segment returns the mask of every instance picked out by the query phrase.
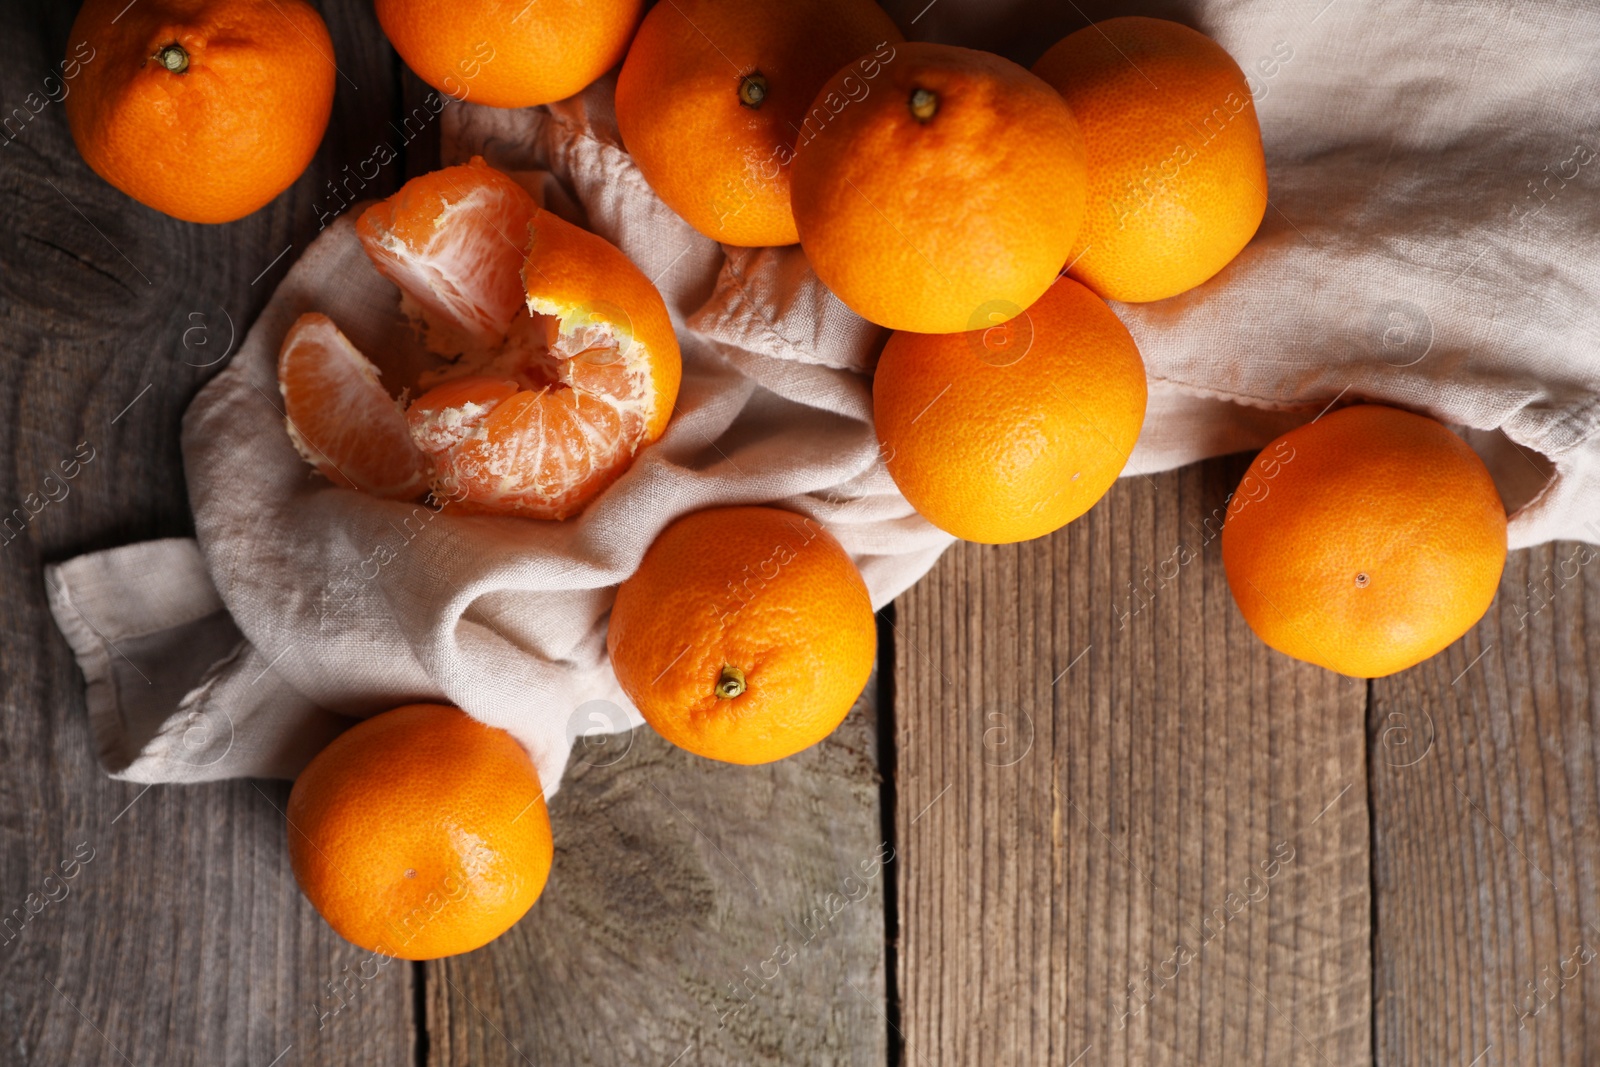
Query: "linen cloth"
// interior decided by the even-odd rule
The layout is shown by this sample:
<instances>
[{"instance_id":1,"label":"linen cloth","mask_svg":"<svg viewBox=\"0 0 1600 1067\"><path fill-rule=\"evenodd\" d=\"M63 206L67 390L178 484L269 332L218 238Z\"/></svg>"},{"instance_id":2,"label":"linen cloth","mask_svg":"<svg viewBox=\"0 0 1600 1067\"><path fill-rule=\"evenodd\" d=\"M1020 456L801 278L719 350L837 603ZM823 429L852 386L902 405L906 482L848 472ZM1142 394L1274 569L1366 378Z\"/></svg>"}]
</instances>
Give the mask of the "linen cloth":
<instances>
[{"instance_id":1,"label":"linen cloth","mask_svg":"<svg viewBox=\"0 0 1600 1067\"><path fill-rule=\"evenodd\" d=\"M184 418L183 449L197 538L139 543L49 567L50 605L84 672L99 756L112 776L146 782L292 775L352 718L418 699L450 702L518 737L554 793L575 736L628 730L640 721L608 667L603 642L613 586L631 573L656 534L676 516L711 505L771 502L815 517L851 551L880 607L923 575L951 540L916 516L885 473L870 420L870 372L885 333L854 316L816 281L799 249L728 250L697 234L656 199L619 143L609 75L573 100L511 112L451 103L439 117L446 165L479 153L628 254L662 290L682 342L686 374L668 433L582 515L564 524L478 517L367 498L314 476L287 439L274 369L282 335L301 312L323 310L388 374L402 374L421 356L399 312L397 291L369 266L346 211L298 258L225 370L198 395ZM1150 413L1126 473L1148 473L1263 444L1335 403L1388 400L1460 427L1489 464L1509 509L1512 546L1600 534L1600 11L1578 0L1493 4L1221 0L1159 9L1215 37L1246 70L1264 132L1272 200L1258 235L1231 266L1198 290L1152 305L1116 305L1148 364ZM911 37L997 49L1026 64L1073 25L1054 3L918 0L888 7ZM1110 6L1071 7L1084 18L1124 13Z\"/></svg>"}]
</instances>

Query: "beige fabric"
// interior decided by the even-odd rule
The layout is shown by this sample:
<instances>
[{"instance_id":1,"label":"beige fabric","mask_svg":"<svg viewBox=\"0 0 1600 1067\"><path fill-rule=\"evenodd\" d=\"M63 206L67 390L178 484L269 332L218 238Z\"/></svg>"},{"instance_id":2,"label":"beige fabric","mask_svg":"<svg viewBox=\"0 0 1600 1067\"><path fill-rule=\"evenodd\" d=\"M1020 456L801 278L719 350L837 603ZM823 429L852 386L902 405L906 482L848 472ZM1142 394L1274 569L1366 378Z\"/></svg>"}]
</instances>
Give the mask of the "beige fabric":
<instances>
[{"instance_id":1,"label":"beige fabric","mask_svg":"<svg viewBox=\"0 0 1600 1067\"><path fill-rule=\"evenodd\" d=\"M579 519L563 524L465 517L363 498L313 477L285 437L273 368L279 340L301 311L327 311L369 356L398 367L415 356L392 289L365 261L345 214L298 259L227 369L202 391L185 418L184 447L199 543L159 542L82 557L50 570L52 606L84 669L101 756L112 774L147 781L295 773L338 725L324 710L359 716L411 699L446 699L523 740L553 790L576 734L622 730L638 721L603 657L609 594L671 518L706 505L774 501L818 518L854 553L880 606L922 575L949 541L914 515L885 476L870 425L870 366L881 336L817 284L798 249L725 251L692 231L655 199L617 142L609 78L560 106L511 113L453 104L442 115L446 163L480 152L540 190L568 189L589 227L618 244L662 288L685 346L685 384L669 434ZM1250 73L1267 145L1272 203L1259 235L1230 268L1200 290L1151 306L1119 306L1149 365L1152 408L1129 473L1156 471L1261 444L1339 400L1392 400L1469 429L1512 507L1515 546L1568 537L1600 541L1600 262L1600 95L1594 92L1600 12L1580 2L1432 4L1404 15L1373 2L1234 0L1186 7L1178 14L1220 40ZM1027 62L1057 35L1023 27L1063 28L1060 5L919 0L890 8L912 35L1005 49Z\"/></svg>"}]
</instances>

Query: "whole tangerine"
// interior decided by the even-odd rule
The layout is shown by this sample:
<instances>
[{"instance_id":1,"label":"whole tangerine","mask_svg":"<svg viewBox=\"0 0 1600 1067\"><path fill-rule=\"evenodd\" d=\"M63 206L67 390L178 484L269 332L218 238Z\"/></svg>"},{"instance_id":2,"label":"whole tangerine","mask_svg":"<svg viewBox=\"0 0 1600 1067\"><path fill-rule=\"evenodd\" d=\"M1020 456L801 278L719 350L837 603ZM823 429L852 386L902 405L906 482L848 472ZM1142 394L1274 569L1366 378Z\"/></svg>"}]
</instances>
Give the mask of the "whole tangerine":
<instances>
[{"instance_id":1,"label":"whole tangerine","mask_svg":"<svg viewBox=\"0 0 1600 1067\"><path fill-rule=\"evenodd\" d=\"M695 754L731 763L762 764L786 757L820 742L842 722L871 675L876 649L875 619L867 589L849 554L813 519L785 510L767 507L724 507L693 513L669 525L648 549L636 573L620 585L610 618L607 645L619 683L650 725L670 742Z\"/></svg>"},{"instance_id":2,"label":"whole tangerine","mask_svg":"<svg viewBox=\"0 0 1600 1067\"><path fill-rule=\"evenodd\" d=\"M331 113L336 74L333 46L322 17L304 0L152 0L130 5L124 0L85 0L68 39L87 42L94 49L65 105L68 124L81 157L107 182L145 205L185 221L212 223L233 221L262 207L291 185L309 165L322 139Z\"/></svg>"},{"instance_id":3,"label":"whole tangerine","mask_svg":"<svg viewBox=\"0 0 1600 1067\"><path fill-rule=\"evenodd\" d=\"M287 806L290 862L301 890L336 933L362 948L396 958L426 960L472 951L505 932L528 911L545 886L553 856L553 842L541 784L528 753L507 732L480 723L453 706L420 704L401 707L360 722L334 740L299 774Z\"/></svg>"},{"instance_id":4,"label":"whole tangerine","mask_svg":"<svg viewBox=\"0 0 1600 1067\"><path fill-rule=\"evenodd\" d=\"M1216 41L1180 23L1130 15L1080 29L1057 43L1034 65L1033 72L1058 90L1077 118L1088 153L1089 210L1068 259L1072 274L1105 299L1133 302L1155 301L1186 291L1212 278L1237 256L1258 229L1267 205L1267 176L1260 128L1249 84L1236 62Z\"/></svg>"},{"instance_id":5,"label":"whole tangerine","mask_svg":"<svg viewBox=\"0 0 1600 1067\"><path fill-rule=\"evenodd\" d=\"M994 314L1011 317L1042 297L1066 262L1085 211L1086 169L1082 137L1072 113L1055 90L1014 63L990 54L944 44L901 44L875 80L864 82L853 64L836 73L820 90L798 139L791 180L791 200L802 247L817 276L858 315L893 330L951 334L989 325Z\"/></svg>"},{"instance_id":6,"label":"whole tangerine","mask_svg":"<svg viewBox=\"0 0 1600 1067\"><path fill-rule=\"evenodd\" d=\"M963 539L985 543L1011 543L1043 536L1079 517L1103 496L1123 470L1141 431L1147 398L1146 372L1134 339L1107 305L1079 283L1062 277L1033 306L1009 321L964 334L893 333L880 358L873 385L874 418L887 468L906 499L931 523Z\"/></svg>"},{"instance_id":7,"label":"whole tangerine","mask_svg":"<svg viewBox=\"0 0 1600 1067\"><path fill-rule=\"evenodd\" d=\"M642 9L643 0L376 0L375 9L380 25L400 57L423 81L449 96L499 108L530 107L561 100L578 93L622 60Z\"/></svg>"},{"instance_id":8,"label":"whole tangerine","mask_svg":"<svg viewBox=\"0 0 1600 1067\"><path fill-rule=\"evenodd\" d=\"M871 82L903 38L894 23L873 0L805 0L757 7L743 0L676 0L655 6L642 22L618 77L616 99L618 128L631 155L659 197L703 235L733 246L782 246L799 240L790 201L790 165L813 98L830 76L853 60L859 82Z\"/></svg>"},{"instance_id":9,"label":"whole tangerine","mask_svg":"<svg viewBox=\"0 0 1600 1067\"><path fill-rule=\"evenodd\" d=\"M1458 435L1430 417L1369 403L1341 409L1282 435L1257 456L1229 503L1222 534L1222 555L1230 589L1245 621L1266 644L1285 654L1355 678L1383 677L1419 663L1456 641L1483 617L1496 593L1507 555L1507 519L1500 496L1482 460Z\"/></svg>"}]
</instances>

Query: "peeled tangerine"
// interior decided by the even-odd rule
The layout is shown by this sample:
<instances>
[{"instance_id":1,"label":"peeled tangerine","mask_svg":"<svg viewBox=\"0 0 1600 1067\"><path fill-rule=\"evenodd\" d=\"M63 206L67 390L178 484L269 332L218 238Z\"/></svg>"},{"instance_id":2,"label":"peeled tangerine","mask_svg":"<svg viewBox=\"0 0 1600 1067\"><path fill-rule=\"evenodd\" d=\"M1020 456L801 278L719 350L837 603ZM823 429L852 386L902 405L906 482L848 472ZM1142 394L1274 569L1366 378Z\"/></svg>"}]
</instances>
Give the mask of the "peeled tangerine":
<instances>
[{"instance_id":1,"label":"peeled tangerine","mask_svg":"<svg viewBox=\"0 0 1600 1067\"><path fill-rule=\"evenodd\" d=\"M368 209L357 222L358 238L377 269L401 289L401 304L431 351L455 362L422 378L423 394L404 407L380 382L378 371L323 314L306 314L290 329L280 353L279 374L291 438L306 461L335 483L391 499L412 499L429 487L464 511L562 519L576 512L627 469L639 449L660 437L673 410L681 375L680 353L665 305L651 282L613 245L543 210L517 182L477 159L411 180L393 197Z\"/></svg>"}]
</instances>

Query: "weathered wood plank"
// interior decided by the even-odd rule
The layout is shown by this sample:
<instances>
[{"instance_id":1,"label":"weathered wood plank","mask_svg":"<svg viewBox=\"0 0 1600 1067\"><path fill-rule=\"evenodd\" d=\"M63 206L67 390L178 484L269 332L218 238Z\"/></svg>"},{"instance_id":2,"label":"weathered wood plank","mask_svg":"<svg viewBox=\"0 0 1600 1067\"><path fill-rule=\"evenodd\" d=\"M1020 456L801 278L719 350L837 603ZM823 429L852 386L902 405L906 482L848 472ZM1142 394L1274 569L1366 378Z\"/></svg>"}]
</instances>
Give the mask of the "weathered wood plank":
<instances>
[{"instance_id":1,"label":"weathered wood plank","mask_svg":"<svg viewBox=\"0 0 1600 1067\"><path fill-rule=\"evenodd\" d=\"M1376 1038L1379 1063L1562 1064L1600 1063L1600 896L1600 778L1595 724L1600 723L1600 658L1594 654L1600 616L1600 548L1560 542L1513 554L1491 611L1474 630L1438 658L1374 685L1370 720L1374 816Z\"/></svg>"},{"instance_id":2,"label":"weathered wood plank","mask_svg":"<svg viewBox=\"0 0 1600 1067\"><path fill-rule=\"evenodd\" d=\"M907 1064L1353 1064L1367 1062L1369 1037L1369 916L1363 686L1274 654L1253 638L1228 596L1217 537L1224 500L1244 468L1235 458L1152 478L1124 479L1088 516L1048 539L1012 547L959 546L898 604L896 655L896 830L901 851L899 983Z\"/></svg>"},{"instance_id":3,"label":"weathered wood plank","mask_svg":"<svg viewBox=\"0 0 1600 1067\"><path fill-rule=\"evenodd\" d=\"M379 966L331 932L299 895L288 868L282 808L286 785L248 782L148 790L106 779L94 761L77 670L46 609L41 564L91 549L190 530L178 444L180 414L199 385L218 369L293 258L315 236L324 183L382 134L393 105L394 64L366 2L331 0L325 6L342 73L330 133L313 167L289 194L244 221L221 227L194 226L166 218L120 196L80 162L56 101L0 134L0 404L0 511L10 512L29 492L59 496L0 548L0 597L6 605L0 655L0 918L55 896L0 946L0 1062L34 1064L329 1064L409 1062L414 1039L408 965ZM66 51L75 6L38 1L0 8L0 113L11 114L33 92L62 90L46 80ZM60 491L42 481L82 444L95 454ZM345 1007L328 993L329 982L339 983Z\"/></svg>"},{"instance_id":4,"label":"weathered wood plank","mask_svg":"<svg viewBox=\"0 0 1600 1067\"><path fill-rule=\"evenodd\" d=\"M883 890L873 684L845 723L823 744L778 764L749 768L718 764L677 751L645 727L594 749L580 746L551 810L556 849L551 881L534 909L513 931L476 953L427 965L429 1063L486 1067L499 1064L820 1065L876 1066L886 1063Z\"/></svg>"}]
</instances>

